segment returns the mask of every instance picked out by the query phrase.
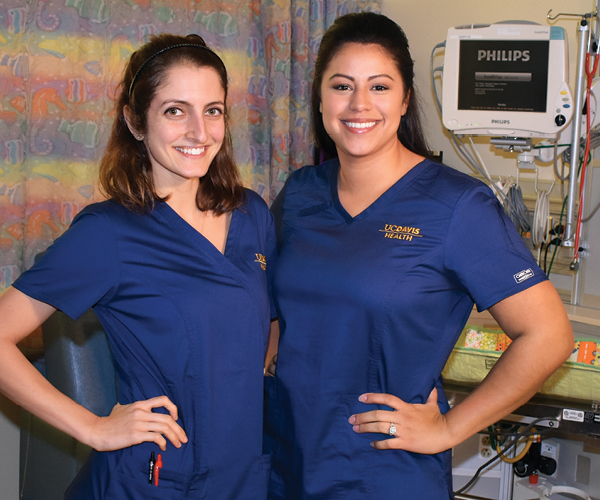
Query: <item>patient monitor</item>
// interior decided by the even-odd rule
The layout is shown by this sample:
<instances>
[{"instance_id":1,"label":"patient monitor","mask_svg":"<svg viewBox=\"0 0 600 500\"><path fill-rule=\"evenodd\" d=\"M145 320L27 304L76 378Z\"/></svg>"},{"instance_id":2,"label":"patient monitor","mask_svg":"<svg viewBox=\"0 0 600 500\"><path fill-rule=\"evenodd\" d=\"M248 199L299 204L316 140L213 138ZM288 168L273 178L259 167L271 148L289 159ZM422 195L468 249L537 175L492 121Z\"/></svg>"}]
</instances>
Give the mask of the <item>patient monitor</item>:
<instances>
[{"instance_id":1,"label":"patient monitor","mask_svg":"<svg viewBox=\"0 0 600 500\"><path fill-rule=\"evenodd\" d=\"M459 135L476 135L524 138L542 138L555 139L573 116L573 99L568 84L568 48L565 30L559 27L549 27L527 22L508 22L488 25L469 25L449 29L446 41L443 76L443 123L445 127Z\"/></svg>"}]
</instances>

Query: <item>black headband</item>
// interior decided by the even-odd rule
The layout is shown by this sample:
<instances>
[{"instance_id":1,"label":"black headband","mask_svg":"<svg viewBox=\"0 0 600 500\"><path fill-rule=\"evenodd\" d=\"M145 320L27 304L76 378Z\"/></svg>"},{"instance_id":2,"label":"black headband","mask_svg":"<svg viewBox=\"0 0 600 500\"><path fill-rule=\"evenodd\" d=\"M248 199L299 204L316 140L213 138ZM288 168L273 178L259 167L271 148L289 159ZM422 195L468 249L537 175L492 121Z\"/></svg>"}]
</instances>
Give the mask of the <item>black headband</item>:
<instances>
[{"instance_id":1,"label":"black headband","mask_svg":"<svg viewBox=\"0 0 600 500\"><path fill-rule=\"evenodd\" d=\"M199 48L207 51L213 54L220 60L219 56L213 51L207 47L199 44L185 43L170 46L160 50L151 56L143 62L135 74L129 87L128 96L131 97L133 88L137 78L146 65L152 60L156 57L165 52L169 50L179 48L186 47L190 47Z\"/></svg>"}]
</instances>

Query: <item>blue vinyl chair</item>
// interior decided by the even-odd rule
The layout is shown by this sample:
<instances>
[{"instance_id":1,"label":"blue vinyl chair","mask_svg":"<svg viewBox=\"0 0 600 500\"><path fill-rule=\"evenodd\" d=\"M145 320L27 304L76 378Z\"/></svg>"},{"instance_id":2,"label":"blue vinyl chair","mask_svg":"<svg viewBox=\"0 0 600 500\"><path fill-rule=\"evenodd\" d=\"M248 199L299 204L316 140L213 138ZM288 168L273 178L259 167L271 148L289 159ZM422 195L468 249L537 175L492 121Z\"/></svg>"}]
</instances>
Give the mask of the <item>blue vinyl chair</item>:
<instances>
[{"instance_id":1,"label":"blue vinyl chair","mask_svg":"<svg viewBox=\"0 0 600 500\"><path fill-rule=\"evenodd\" d=\"M56 388L97 415L108 415L117 401L114 365L112 355L105 332L94 312L90 309L76 322L58 310L42 325L44 348L44 362L39 368ZM66 489L89 454L90 448L24 411L21 438L21 488L23 500L62 500Z\"/></svg>"}]
</instances>

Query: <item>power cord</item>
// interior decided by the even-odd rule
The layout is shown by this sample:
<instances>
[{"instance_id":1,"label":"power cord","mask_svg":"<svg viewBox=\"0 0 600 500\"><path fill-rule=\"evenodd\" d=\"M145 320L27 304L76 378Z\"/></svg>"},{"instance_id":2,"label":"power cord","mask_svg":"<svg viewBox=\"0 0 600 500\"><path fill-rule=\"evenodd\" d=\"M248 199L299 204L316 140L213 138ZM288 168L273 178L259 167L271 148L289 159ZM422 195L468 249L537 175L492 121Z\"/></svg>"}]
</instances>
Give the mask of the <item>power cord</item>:
<instances>
[{"instance_id":1,"label":"power cord","mask_svg":"<svg viewBox=\"0 0 600 500\"><path fill-rule=\"evenodd\" d=\"M519 440L524 436L538 423L542 421L559 421L554 417L541 417L534 420L524 427L522 431L517 433L511 441L495 456L489 460L480 467L477 470L470 480L462 487L456 491L453 492L454 495L459 495L463 493L473 485L477 480L482 472L490 465L498 460L509 451L516 446Z\"/></svg>"},{"instance_id":2,"label":"power cord","mask_svg":"<svg viewBox=\"0 0 600 500\"><path fill-rule=\"evenodd\" d=\"M526 438L526 443L523 449L519 454L512 458L507 457L502 451L499 445L496 446L496 450L502 460L507 463L513 464L523 459L530 449L532 444L537 437L538 436L536 428L532 426L531 430L537 433L535 434L529 434ZM519 430L523 429L521 427ZM526 436L521 436L524 438Z\"/></svg>"}]
</instances>

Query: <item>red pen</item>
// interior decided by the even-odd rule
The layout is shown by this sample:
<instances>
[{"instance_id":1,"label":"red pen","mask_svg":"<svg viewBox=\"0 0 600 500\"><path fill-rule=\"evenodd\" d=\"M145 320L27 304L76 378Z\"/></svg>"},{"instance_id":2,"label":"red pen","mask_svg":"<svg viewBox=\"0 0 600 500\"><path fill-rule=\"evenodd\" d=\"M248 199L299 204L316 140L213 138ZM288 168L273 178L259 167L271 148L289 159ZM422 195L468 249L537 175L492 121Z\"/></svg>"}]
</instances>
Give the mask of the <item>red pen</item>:
<instances>
[{"instance_id":1,"label":"red pen","mask_svg":"<svg viewBox=\"0 0 600 500\"><path fill-rule=\"evenodd\" d=\"M159 481L159 471L163 466L162 458L161 454L158 454L156 462L154 466L154 485L158 487Z\"/></svg>"}]
</instances>

